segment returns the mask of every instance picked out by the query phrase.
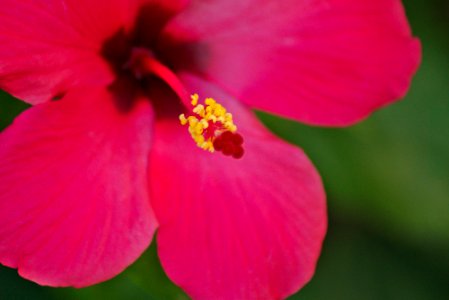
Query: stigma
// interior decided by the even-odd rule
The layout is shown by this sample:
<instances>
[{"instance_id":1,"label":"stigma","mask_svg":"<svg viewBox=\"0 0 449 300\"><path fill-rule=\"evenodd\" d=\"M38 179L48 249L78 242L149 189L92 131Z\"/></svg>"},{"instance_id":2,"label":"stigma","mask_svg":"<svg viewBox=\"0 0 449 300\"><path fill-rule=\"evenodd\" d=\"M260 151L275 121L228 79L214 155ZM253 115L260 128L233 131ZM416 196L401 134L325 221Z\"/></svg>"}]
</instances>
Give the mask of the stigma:
<instances>
[{"instance_id":1,"label":"stigma","mask_svg":"<svg viewBox=\"0 0 449 300\"><path fill-rule=\"evenodd\" d=\"M237 127L234 123L232 114L227 111L226 108L211 98L206 98L203 104L199 104L199 95L194 93L191 97L191 103L193 107L192 114L188 116L182 113L179 117L181 125L188 125L188 130L192 138L198 147L206 151L213 153L217 150L227 156L231 156L237 159L241 158L244 154L243 143L243 137L237 133Z\"/></svg>"}]
</instances>

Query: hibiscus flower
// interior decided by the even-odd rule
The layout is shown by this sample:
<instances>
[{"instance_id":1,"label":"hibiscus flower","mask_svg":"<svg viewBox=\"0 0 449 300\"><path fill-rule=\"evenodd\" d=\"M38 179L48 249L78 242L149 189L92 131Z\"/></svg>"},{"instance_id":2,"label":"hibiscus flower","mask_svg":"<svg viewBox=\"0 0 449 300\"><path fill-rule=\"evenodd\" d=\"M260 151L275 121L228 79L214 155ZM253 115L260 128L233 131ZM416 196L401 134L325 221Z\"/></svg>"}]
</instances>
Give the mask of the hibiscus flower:
<instances>
[{"instance_id":1,"label":"hibiscus flower","mask_svg":"<svg viewBox=\"0 0 449 300\"><path fill-rule=\"evenodd\" d=\"M18 117L0 136L0 263L18 270L20 275L41 285L85 287L114 277L136 260L149 245L156 230L159 258L169 277L194 299L283 299L299 289L312 278L326 229L325 196L320 176L300 149L281 140L264 128L250 109L259 109L314 125L341 126L353 124L377 109L404 96L420 60L420 44L412 36L400 1L320 0L191 0L96 0L3 0L0 7L0 88L33 106Z\"/></svg>"}]
</instances>

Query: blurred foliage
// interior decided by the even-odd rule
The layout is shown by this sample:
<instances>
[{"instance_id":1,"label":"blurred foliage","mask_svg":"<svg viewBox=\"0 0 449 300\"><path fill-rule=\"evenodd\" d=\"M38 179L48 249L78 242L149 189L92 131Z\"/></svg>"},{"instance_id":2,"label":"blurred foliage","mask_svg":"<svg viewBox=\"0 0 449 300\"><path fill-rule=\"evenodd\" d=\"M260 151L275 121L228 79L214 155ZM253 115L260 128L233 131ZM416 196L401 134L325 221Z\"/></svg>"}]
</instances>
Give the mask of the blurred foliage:
<instances>
[{"instance_id":1,"label":"blurred foliage","mask_svg":"<svg viewBox=\"0 0 449 300\"><path fill-rule=\"evenodd\" d=\"M449 299L449 0L434 0L428 1L408 0L404 2L415 34L421 38L423 45L423 63L405 100L381 110L360 124L344 129L310 127L262 113L258 115L276 134L303 148L319 169L328 192L330 221L329 231L314 280L291 299ZM187 299L185 295L168 280L160 265L153 245L134 265L113 280L85 289L56 289L41 287L20 278L14 270L0 267L0 299L146 299ZM0 94L0 129L5 127L27 106L5 94Z\"/></svg>"}]
</instances>

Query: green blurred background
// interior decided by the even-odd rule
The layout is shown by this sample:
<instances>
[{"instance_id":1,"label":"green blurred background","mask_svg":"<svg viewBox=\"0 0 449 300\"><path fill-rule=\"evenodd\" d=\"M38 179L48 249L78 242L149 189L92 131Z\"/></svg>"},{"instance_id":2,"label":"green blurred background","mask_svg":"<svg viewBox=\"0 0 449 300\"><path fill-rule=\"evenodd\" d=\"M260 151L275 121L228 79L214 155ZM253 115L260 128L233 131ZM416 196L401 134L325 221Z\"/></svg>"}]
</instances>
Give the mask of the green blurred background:
<instances>
[{"instance_id":1,"label":"green blurred background","mask_svg":"<svg viewBox=\"0 0 449 300\"><path fill-rule=\"evenodd\" d=\"M353 127L342 129L315 128L261 114L261 118L276 134L302 147L309 155L321 173L328 193L329 213L329 230L316 274L312 281L291 299L408 299L449 299L449 0L406 0L404 3L415 34L421 38L423 45L423 63L405 100L379 111L363 122ZM153 245L137 263L111 281L82 290L45 288L21 279L14 270L0 266L0 299L188 299L185 295L169 281L160 267ZM6 127L26 106L4 94L0 94L0 128Z\"/></svg>"}]
</instances>

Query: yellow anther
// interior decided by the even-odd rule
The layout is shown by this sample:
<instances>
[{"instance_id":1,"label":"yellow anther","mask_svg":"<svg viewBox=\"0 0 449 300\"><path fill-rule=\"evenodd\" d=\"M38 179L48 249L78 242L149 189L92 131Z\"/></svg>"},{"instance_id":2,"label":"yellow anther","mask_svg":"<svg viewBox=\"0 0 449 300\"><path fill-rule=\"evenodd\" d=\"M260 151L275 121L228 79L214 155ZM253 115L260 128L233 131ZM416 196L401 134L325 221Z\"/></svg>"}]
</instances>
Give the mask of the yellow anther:
<instances>
[{"instance_id":1,"label":"yellow anther","mask_svg":"<svg viewBox=\"0 0 449 300\"><path fill-rule=\"evenodd\" d=\"M206 98L205 100L205 104L209 106L216 104L216 101L212 98Z\"/></svg>"},{"instance_id":2,"label":"yellow anther","mask_svg":"<svg viewBox=\"0 0 449 300\"><path fill-rule=\"evenodd\" d=\"M193 112L199 115L205 114L204 113L204 106L200 104L196 106L195 106L193 110Z\"/></svg>"},{"instance_id":3,"label":"yellow anther","mask_svg":"<svg viewBox=\"0 0 449 300\"><path fill-rule=\"evenodd\" d=\"M200 122L204 129L207 129L209 127L209 123L204 119L203 118Z\"/></svg>"},{"instance_id":4,"label":"yellow anther","mask_svg":"<svg viewBox=\"0 0 449 300\"><path fill-rule=\"evenodd\" d=\"M199 100L198 94L193 94L191 97L191 103L193 107L192 111L194 115L186 117L183 113L179 117L181 125L188 125L188 130L197 146L207 151L214 152L214 139L226 131L236 132L237 128L233 122L232 114L227 111L225 107L218 103L212 98L206 98L204 104L198 104Z\"/></svg>"},{"instance_id":5,"label":"yellow anther","mask_svg":"<svg viewBox=\"0 0 449 300\"><path fill-rule=\"evenodd\" d=\"M181 124L182 125L186 125L188 121L185 116L184 114L181 114L179 117Z\"/></svg>"},{"instance_id":6,"label":"yellow anther","mask_svg":"<svg viewBox=\"0 0 449 300\"><path fill-rule=\"evenodd\" d=\"M192 106L196 106L198 104L199 96L198 94L195 94L191 95L191 102Z\"/></svg>"}]
</instances>

